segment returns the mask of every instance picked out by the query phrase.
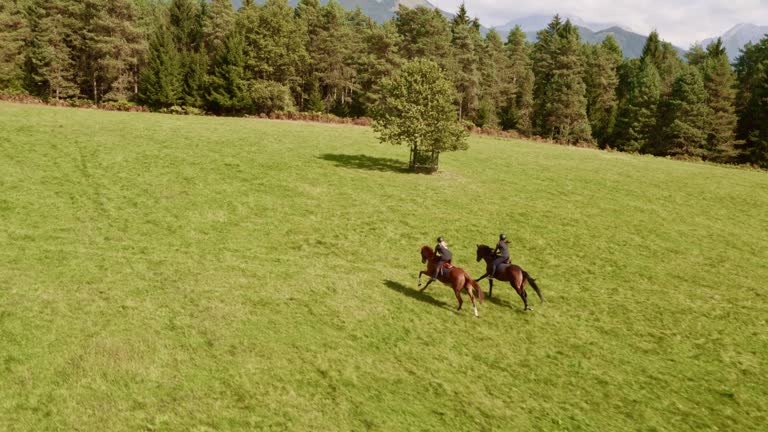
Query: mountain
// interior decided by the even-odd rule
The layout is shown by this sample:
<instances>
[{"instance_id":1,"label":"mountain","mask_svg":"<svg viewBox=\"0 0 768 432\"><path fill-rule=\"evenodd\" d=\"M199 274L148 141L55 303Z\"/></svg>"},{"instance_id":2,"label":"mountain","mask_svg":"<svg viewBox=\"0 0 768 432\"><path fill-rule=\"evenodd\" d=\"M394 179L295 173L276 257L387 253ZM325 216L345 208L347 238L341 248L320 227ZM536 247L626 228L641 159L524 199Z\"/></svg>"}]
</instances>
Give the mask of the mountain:
<instances>
[{"instance_id":1,"label":"mountain","mask_svg":"<svg viewBox=\"0 0 768 432\"><path fill-rule=\"evenodd\" d=\"M423 6L434 9L438 9L426 0L337 0L340 5L349 10L353 10L359 6L363 13L378 22L384 22L392 18L397 10L399 5L401 4L410 8L415 8L419 6ZM232 0L236 9L242 6L242 0ZM298 3L298 0L289 0L289 4L295 7ZM448 17L454 16L447 12L440 10ZM326 4L329 0L320 0L320 4ZM264 3L264 0L256 0L256 3Z\"/></svg>"},{"instance_id":2,"label":"mountain","mask_svg":"<svg viewBox=\"0 0 768 432\"><path fill-rule=\"evenodd\" d=\"M611 26L598 31L594 30L599 23L588 23L583 20L576 18L568 18L575 24L580 33L582 40L588 43L594 44L601 43L610 33L614 37L623 51L625 58L636 58L641 56L647 37L633 32L618 26ZM515 25L520 25L526 35L528 42L535 42L537 39L537 32L542 29L546 28L553 16L535 15L512 21L502 26L495 28L500 34L503 39L506 39L508 33L513 29ZM678 47L675 47L679 55L683 56L686 51Z\"/></svg>"},{"instance_id":3,"label":"mountain","mask_svg":"<svg viewBox=\"0 0 768 432\"><path fill-rule=\"evenodd\" d=\"M552 21L553 15L538 14L526 16L514 19L501 26L494 27L500 34L505 35L509 33L516 25L520 25L521 29L527 33L531 32L534 33L542 29L546 28L548 24ZM575 16L565 15L561 15L562 20L569 19L575 26L582 27L594 31L611 27L620 27L615 23L609 23L589 22Z\"/></svg>"},{"instance_id":4,"label":"mountain","mask_svg":"<svg viewBox=\"0 0 768 432\"><path fill-rule=\"evenodd\" d=\"M760 26L746 23L742 23L733 27L721 36L722 41L727 51L729 57L733 62L740 54L740 49L750 42L755 43L757 42L768 34L768 26ZM703 40L701 44L705 47L716 39L716 37Z\"/></svg>"}]
</instances>

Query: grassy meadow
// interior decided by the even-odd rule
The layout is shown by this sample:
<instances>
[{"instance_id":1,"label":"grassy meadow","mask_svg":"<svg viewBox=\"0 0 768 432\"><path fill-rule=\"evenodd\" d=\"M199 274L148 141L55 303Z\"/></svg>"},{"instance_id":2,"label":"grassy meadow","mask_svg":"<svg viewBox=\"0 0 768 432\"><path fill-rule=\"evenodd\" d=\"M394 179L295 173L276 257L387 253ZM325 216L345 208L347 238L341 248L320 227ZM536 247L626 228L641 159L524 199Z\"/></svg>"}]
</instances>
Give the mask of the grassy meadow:
<instances>
[{"instance_id":1,"label":"grassy meadow","mask_svg":"<svg viewBox=\"0 0 768 432\"><path fill-rule=\"evenodd\" d=\"M441 155L441 172L432 176L407 174L407 149L379 144L369 128L258 120L93 111L0 103L0 431L161 431L266 430L283 431L513 431L759 431L768 423L768 175L763 172L526 142L472 137L469 151ZM537 279L547 301L542 306L531 290L533 312L523 313L521 300L508 285L497 284L475 319L465 294L465 309L457 313L452 290L440 284L418 294L419 248L443 234L454 253L454 262L478 278L484 269L475 259L476 243L492 244L501 231L510 236L512 259Z\"/></svg>"}]
</instances>

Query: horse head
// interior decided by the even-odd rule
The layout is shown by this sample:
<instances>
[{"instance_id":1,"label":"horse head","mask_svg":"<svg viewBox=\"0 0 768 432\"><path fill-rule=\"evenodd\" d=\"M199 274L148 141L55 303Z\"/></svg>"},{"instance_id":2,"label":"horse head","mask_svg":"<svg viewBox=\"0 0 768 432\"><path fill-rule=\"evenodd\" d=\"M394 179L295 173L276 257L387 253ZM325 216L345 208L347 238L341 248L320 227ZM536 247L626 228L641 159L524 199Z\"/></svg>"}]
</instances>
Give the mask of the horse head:
<instances>
[{"instance_id":1,"label":"horse head","mask_svg":"<svg viewBox=\"0 0 768 432\"><path fill-rule=\"evenodd\" d=\"M431 247L427 246L423 246L421 249L422 264L427 262L427 260L431 260L434 255L434 253Z\"/></svg>"},{"instance_id":2,"label":"horse head","mask_svg":"<svg viewBox=\"0 0 768 432\"><path fill-rule=\"evenodd\" d=\"M477 263L483 259L491 258L493 253L493 251L489 246L485 245L477 245L476 259Z\"/></svg>"}]
</instances>

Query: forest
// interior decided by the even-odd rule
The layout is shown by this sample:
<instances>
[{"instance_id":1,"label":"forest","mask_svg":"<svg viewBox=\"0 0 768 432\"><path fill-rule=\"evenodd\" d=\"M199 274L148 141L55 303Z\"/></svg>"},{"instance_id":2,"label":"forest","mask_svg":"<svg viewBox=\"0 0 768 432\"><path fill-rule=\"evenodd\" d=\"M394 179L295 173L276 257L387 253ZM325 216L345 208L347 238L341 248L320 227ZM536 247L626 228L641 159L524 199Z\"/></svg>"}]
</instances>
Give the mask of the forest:
<instances>
[{"instance_id":1,"label":"forest","mask_svg":"<svg viewBox=\"0 0 768 432\"><path fill-rule=\"evenodd\" d=\"M294 111L327 113L342 117L369 117L381 97L381 81L397 73L405 63L419 58L435 61L453 85L458 120L470 127L509 130L524 136L537 136L565 144L588 145L630 152L753 165L768 168L768 37L746 46L732 65L719 39L705 47L694 45L681 59L674 47L652 31L640 58L626 59L612 36L597 44L584 44L575 25L556 16L532 44L518 27L504 40L493 30L482 36L480 23L462 5L451 20L434 9L400 7L392 20L379 24L359 10L347 11L333 0L322 6L318 0L301 0L295 9L285 0L247 1L236 11L229 0L3 0L0 4L0 92L5 95L21 94L48 100L88 100L96 104L139 105L162 111L238 115Z\"/></svg>"}]
</instances>

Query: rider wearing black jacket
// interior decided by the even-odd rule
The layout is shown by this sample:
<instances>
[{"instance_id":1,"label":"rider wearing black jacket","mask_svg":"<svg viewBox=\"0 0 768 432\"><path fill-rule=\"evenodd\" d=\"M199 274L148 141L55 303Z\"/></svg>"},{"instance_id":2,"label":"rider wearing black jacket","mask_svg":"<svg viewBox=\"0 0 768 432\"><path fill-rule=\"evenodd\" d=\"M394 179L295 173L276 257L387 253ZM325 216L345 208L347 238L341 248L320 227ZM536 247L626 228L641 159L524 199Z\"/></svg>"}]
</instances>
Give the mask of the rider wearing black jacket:
<instances>
[{"instance_id":1,"label":"rider wearing black jacket","mask_svg":"<svg viewBox=\"0 0 768 432\"><path fill-rule=\"evenodd\" d=\"M496 246L494 250L494 254L496 257L493 262L491 268L491 272L489 276L490 279L493 279L497 269L500 265L508 261L510 258L508 246L509 243L506 239L506 234L501 234L499 238L500 239Z\"/></svg>"},{"instance_id":2,"label":"rider wearing black jacket","mask_svg":"<svg viewBox=\"0 0 768 432\"><path fill-rule=\"evenodd\" d=\"M449 250L447 244L442 237L438 237L437 242L435 249L436 254L440 257L434 273L430 281L436 280L440 271L442 267L446 262L450 262L452 258L452 254Z\"/></svg>"}]
</instances>

